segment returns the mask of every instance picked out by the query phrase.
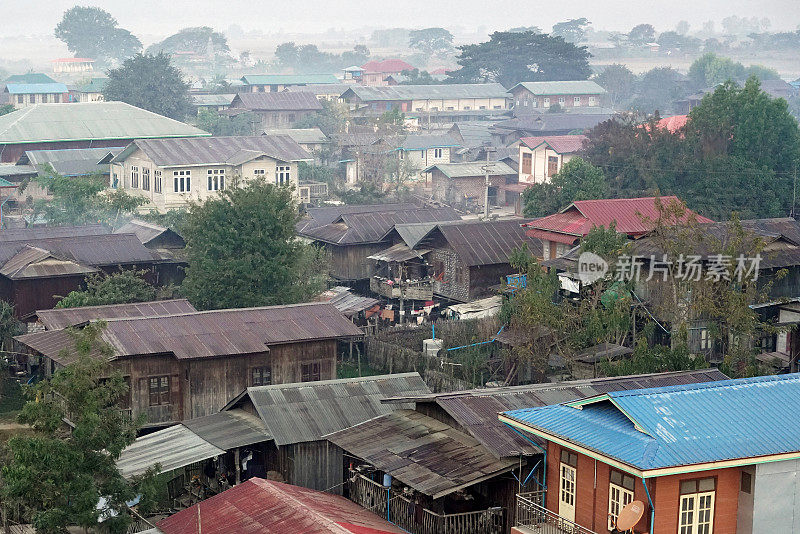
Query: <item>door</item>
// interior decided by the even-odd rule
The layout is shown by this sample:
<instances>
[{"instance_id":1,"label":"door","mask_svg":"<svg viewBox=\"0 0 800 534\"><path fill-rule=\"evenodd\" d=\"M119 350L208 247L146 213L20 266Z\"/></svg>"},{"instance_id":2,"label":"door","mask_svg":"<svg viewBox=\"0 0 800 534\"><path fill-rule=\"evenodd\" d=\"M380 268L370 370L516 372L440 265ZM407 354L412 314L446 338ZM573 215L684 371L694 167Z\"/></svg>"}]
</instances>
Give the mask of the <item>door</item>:
<instances>
[{"instance_id":1,"label":"door","mask_svg":"<svg viewBox=\"0 0 800 534\"><path fill-rule=\"evenodd\" d=\"M548 156L548 168L547 177L551 177L558 173L558 166L559 158L556 156Z\"/></svg>"},{"instance_id":2,"label":"door","mask_svg":"<svg viewBox=\"0 0 800 534\"><path fill-rule=\"evenodd\" d=\"M566 464L560 463L560 475L559 508L558 512L559 516L572 522L575 522L575 505L576 483L576 469Z\"/></svg>"},{"instance_id":3,"label":"door","mask_svg":"<svg viewBox=\"0 0 800 534\"><path fill-rule=\"evenodd\" d=\"M694 493L681 496L679 518L679 534L713 534L713 523L715 492L711 492Z\"/></svg>"}]
</instances>

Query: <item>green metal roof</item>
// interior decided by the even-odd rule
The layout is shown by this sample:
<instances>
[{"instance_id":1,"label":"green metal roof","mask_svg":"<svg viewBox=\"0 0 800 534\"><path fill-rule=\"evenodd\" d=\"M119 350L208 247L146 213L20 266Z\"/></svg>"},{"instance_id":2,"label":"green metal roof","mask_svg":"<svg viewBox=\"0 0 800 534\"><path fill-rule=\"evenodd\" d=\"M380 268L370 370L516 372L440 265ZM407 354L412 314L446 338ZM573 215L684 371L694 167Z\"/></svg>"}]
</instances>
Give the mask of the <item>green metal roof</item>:
<instances>
[{"instance_id":1,"label":"green metal roof","mask_svg":"<svg viewBox=\"0 0 800 534\"><path fill-rule=\"evenodd\" d=\"M50 104L38 104L18 110L0 117L0 144L12 144L86 140L136 139L149 138L210 136L211 134L192 126L122 102L88 102L90 103Z\"/></svg>"},{"instance_id":2,"label":"green metal roof","mask_svg":"<svg viewBox=\"0 0 800 534\"><path fill-rule=\"evenodd\" d=\"M101 77L98 78L91 78L90 82L80 87L80 92L87 93L101 93L103 90L109 78Z\"/></svg>"},{"instance_id":3,"label":"green metal roof","mask_svg":"<svg viewBox=\"0 0 800 534\"><path fill-rule=\"evenodd\" d=\"M240 78L244 83L250 85L281 85L292 84L296 85L309 84L335 84L340 82L336 76L332 74L300 74L296 75L284 74L263 74L259 75L247 75Z\"/></svg>"},{"instance_id":4,"label":"green metal roof","mask_svg":"<svg viewBox=\"0 0 800 534\"><path fill-rule=\"evenodd\" d=\"M17 185L4 179L0 178L0 188L15 188L18 186Z\"/></svg>"},{"instance_id":5,"label":"green metal roof","mask_svg":"<svg viewBox=\"0 0 800 534\"><path fill-rule=\"evenodd\" d=\"M535 95L587 95L606 94L606 90L595 82L590 80L579 80L575 81L558 81L536 82L522 82L511 88L509 92L514 92L517 88L522 87L526 89Z\"/></svg>"},{"instance_id":6,"label":"green metal roof","mask_svg":"<svg viewBox=\"0 0 800 534\"><path fill-rule=\"evenodd\" d=\"M56 80L55 80L43 73L34 73L30 73L13 75L8 77L5 81L7 83L28 83L32 84L45 83L56 83Z\"/></svg>"}]
</instances>

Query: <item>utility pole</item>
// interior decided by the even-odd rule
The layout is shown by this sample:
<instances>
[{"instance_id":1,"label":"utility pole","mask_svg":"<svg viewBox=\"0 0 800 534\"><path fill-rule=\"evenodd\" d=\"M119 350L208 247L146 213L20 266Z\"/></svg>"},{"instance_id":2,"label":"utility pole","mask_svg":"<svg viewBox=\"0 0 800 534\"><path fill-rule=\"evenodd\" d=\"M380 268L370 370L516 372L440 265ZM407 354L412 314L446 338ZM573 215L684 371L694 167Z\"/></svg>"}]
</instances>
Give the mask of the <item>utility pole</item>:
<instances>
[{"instance_id":1,"label":"utility pole","mask_svg":"<svg viewBox=\"0 0 800 534\"><path fill-rule=\"evenodd\" d=\"M492 168L491 164L490 155L494 151L494 147L487 146L485 147L486 155L486 164L483 168L485 175L484 205L484 220L488 220L489 216L489 199L490 177L490 171Z\"/></svg>"},{"instance_id":2,"label":"utility pole","mask_svg":"<svg viewBox=\"0 0 800 534\"><path fill-rule=\"evenodd\" d=\"M795 218L796 193L797 177L797 167L795 163L793 174L793 195L792 208L790 214L791 218Z\"/></svg>"}]
</instances>

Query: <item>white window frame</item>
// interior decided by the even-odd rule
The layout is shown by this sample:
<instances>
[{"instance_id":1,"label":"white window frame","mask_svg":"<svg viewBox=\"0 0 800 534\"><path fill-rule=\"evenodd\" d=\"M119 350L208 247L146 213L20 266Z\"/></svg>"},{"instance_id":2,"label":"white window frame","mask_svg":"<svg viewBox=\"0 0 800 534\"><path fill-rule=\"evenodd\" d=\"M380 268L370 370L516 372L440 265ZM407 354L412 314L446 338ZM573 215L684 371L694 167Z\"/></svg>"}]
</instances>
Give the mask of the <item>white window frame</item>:
<instances>
[{"instance_id":1,"label":"white window frame","mask_svg":"<svg viewBox=\"0 0 800 534\"><path fill-rule=\"evenodd\" d=\"M548 108L550 107L550 99L549 97L545 97L543 101L543 107Z\"/></svg>"},{"instance_id":2,"label":"white window frame","mask_svg":"<svg viewBox=\"0 0 800 534\"><path fill-rule=\"evenodd\" d=\"M130 185L131 189L138 189L139 185L139 170L138 166L130 166Z\"/></svg>"},{"instance_id":3,"label":"white window frame","mask_svg":"<svg viewBox=\"0 0 800 534\"><path fill-rule=\"evenodd\" d=\"M253 172L254 176L265 176L266 174L266 169L254 169Z\"/></svg>"},{"instance_id":4,"label":"white window frame","mask_svg":"<svg viewBox=\"0 0 800 534\"><path fill-rule=\"evenodd\" d=\"M142 175L141 187L143 191L150 191L150 169L147 167L142 167L141 171Z\"/></svg>"},{"instance_id":5,"label":"white window frame","mask_svg":"<svg viewBox=\"0 0 800 534\"><path fill-rule=\"evenodd\" d=\"M558 514L565 519L575 522L575 507L577 483L577 469L574 467L562 462L559 471L559 510ZM564 512L571 512L566 514Z\"/></svg>"},{"instance_id":6,"label":"white window frame","mask_svg":"<svg viewBox=\"0 0 800 534\"><path fill-rule=\"evenodd\" d=\"M592 96L589 96L588 98L588 102L590 107L594 106L597 104L597 100L596 97Z\"/></svg>"},{"instance_id":7,"label":"white window frame","mask_svg":"<svg viewBox=\"0 0 800 534\"><path fill-rule=\"evenodd\" d=\"M225 169L215 168L217 169L208 169L207 174L207 180L208 178L207 187L207 191L219 191L225 189Z\"/></svg>"},{"instance_id":8,"label":"white window frame","mask_svg":"<svg viewBox=\"0 0 800 534\"><path fill-rule=\"evenodd\" d=\"M579 96L574 96L573 99L573 106L578 107L580 107L581 103L581 97Z\"/></svg>"},{"instance_id":9,"label":"white window frame","mask_svg":"<svg viewBox=\"0 0 800 534\"><path fill-rule=\"evenodd\" d=\"M182 170L180 171L173 171L173 189L175 193L182 193L191 192L191 170Z\"/></svg>"},{"instance_id":10,"label":"white window frame","mask_svg":"<svg viewBox=\"0 0 800 534\"><path fill-rule=\"evenodd\" d=\"M154 169L154 178L153 189L154 193L162 193L162 171L158 169Z\"/></svg>"},{"instance_id":11,"label":"white window frame","mask_svg":"<svg viewBox=\"0 0 800 534\"><path fill-rule=\"evenodd\" d=\"M713 527L715 507L715 490L695 493L683 494L680 495L678 526L678 534L713 534Z\"/></svg>"},{"instance_id":12,"label":"white window frame","mask_svg":"<svg viewBox=\"0 0 800 534\"><path fill-rule=\"evenodd\" d=\"M615 522L621 510L628 504L634 500L634 491L628 489L614 483L610 482L609 487L608 523L608 530L612 530L615 526Z\"/></svg>"},{"instance_id":13,"label":"white window frame","mask_svg":"<svg viewBox=\"0 0 800 534\"><path fill-rule=\"evenodd\" d=\"M565 104L565 97L561 96L558 99L559 104L561 105Z\"/></svg>"},{"instance_id":14,"label":"white window frame","mask_svg":"<svg viewBox=\"0 0 800 534\"><path fill-rule=\"evenodd\" d=\"M280 186L287 185L291 183L291 165L276 165L275 183Z\"/></svg>"},{"instance_id":15,"label":"white window frame","mask_svg":"<svg viewBox=\"0 0 800 534\"><path fill-rule=\"evenodd\" d=\"M443 149L441 148L434 148L434 158L442 158L443 156Z\"/></svg>"},{"instance_id":16,"label":"white window frame","mask_svg":"<svg viewBox=\"0 0 800 534\"><path fill-rule=\"evenodd\" d=\"M710 338L708 329L702 327L699 331L699 346L700 350L710 350L711 346Z\"/></svg>"}]
</instances>

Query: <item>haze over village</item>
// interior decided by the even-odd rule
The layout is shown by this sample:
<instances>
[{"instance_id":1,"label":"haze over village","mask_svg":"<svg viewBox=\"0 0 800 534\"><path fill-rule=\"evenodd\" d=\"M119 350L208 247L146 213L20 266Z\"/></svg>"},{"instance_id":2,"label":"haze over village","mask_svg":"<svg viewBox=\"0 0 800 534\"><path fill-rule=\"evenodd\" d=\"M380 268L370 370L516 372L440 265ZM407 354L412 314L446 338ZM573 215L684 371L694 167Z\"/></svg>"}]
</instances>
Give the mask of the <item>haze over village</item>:
<instances>
[{"instance_id":1,"label":"haze over village","mask_svg":"<svg viewBox=\"0 0 800 534\"><path fill-rule=\"evenodd\" d=\"M800 8L794 0L637 2L573 0L558 4L385 2L106 1L80 6L69 0L7 0L0 14L0 532L7 534L119 533L130 534L800 534L800 367L800 197Z\"/></svg>"}]
</instances>

